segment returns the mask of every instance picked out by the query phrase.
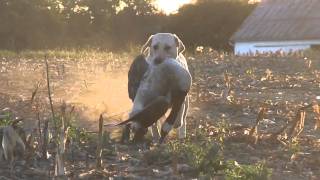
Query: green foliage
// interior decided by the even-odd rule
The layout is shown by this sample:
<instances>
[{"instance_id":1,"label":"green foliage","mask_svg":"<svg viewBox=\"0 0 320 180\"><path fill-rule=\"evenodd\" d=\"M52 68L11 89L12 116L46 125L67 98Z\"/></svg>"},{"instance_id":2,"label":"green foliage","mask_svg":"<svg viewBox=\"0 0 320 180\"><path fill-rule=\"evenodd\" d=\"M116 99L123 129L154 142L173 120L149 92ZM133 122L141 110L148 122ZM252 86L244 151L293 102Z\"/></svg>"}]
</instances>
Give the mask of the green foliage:
<instances>
[{"instance_id":1,"label":"green foliage","mask_svg":"<svg viewBox=\"0 0 320 180\"><path fill-rule=\"evenodd\" d=\"M266 167L264 162L255 164L256 165L240 165L235 161L227 161L226 165L226 169L224 170L225 174L225 179L228 180L266 180L270 179L272 173L271 169L270 169Z\"/></svg>"},{"instance_id":2,"label":"green foliage","mask_svg":"<svg viewBox=\"0 0 320 180\"><path fill-rule=\"evenodd\" d=\"M57 120L57 124L59 128L61 127L62 123L62 118L66 118L64 119L65 123L65 129L69 129L65 132L67 132L67 137L70 138L71 141L76 142L86 142L90 139L89 135L84 128L80 128L76 126L76 117L74 113L68 112L63 116L60 114L58 114Z\"/></svg>"},{"instance_id":3,"label":"green foliage","mask_svg":"<svg viewBox=\"0 0 320 180\"><path fill-rule=\"evenodd\" d=\"M218 122L217 126L218 130L218 132L217 141L222 145L223 145L225 138L226 137L227 137L230 132L230 124L224 119L221 120L223 121Z\"/></svg>"},{"instance_id":4,"label":"green foliage","mask_svg":"<svg viewBox=\"0 0 320 180\"><path fill-rule=\"evenodd\" d=\"M80 128L75 125L76 123L76 115L73 111L73 107L69 110L64 102L61 106L61 111L56 112L55 114L55 118L52 122L56 132L57 133L53 140L58 143L62 143L58 137L61 135L60 133L62 129L63 129L66 136L70 141L74 142L78 142L78 144L85 142L87 142L90 138L89 134L88 134L84 128Z\"/></svg>"},{"instance_id":5,"label":"green foliage","mask_svg":"<svg viewBox=\"0 0 320 180\"><path fill-rule=\"evenodd\" d=\"M4 117L5 118L0 119L0 126L7 126L11 124L12 122L12 118L11 113L7 112L4 114L3 113Z\"/></svg>"},{"instance_id":6,"label":"green foliage","mask_svg":"<svg viewBox=\"0 0 320 180\"><path fill-rule=\"evenodd\" d=\"M169 151L171 152L177 157L186 163L192 165L193 168L198 169L199 169L201 163L206 153L206 149L202 148L202 146L197 144L189 143L181 143L171 142L173 143L169 143Z\"/></svg>"},{"instance_id":7,"label":"green foliage","mask_svg":"<svg viewBox=\"0 0 320 180\"><path fill-rule=\"evenodd\" d=\"M86 132L84 128L78 128L73 125L71 125L70 124L69 129L67 136L73 141L80 142L87 142L90 138L89 134Z\"/></svg>"},{"instance_id":8,"label":"green foliage","mask_svg":"<svg viewBox=\"0 0 320 180\"><path fill-rule=\"evenodd\" d=\"M217 124L218 135L215 137L207 136L205 129L200 127L195 136L190 137L184 141L177 141L171 140L167 145L160 148L156 148L145 154L148 164L156 164L162 162L164 162L188 164L192 170L189 172L194 176L209 179L218 175L219 176L223 175L226 180L254 180L258 179L265 180L269 179L272 173L271 169L267 168L264 162L260 162L252 165L241 165L233 160L225 160L223 153L224 139L230 132L230 128L229 123L224 120Z\"/></svg>"},{"instance_id":9,"label":"green foliage","mask_svg":"<svg viewBox=\"0 0 320 180\"><path fill-rule=\"evenodd\" d=\"M292 142L289 143L288 148L288 152L292 155L293 155L301 151L301 148L299 142L295 139L293 139Z\"/></svg>"},{"instance_id":10,"label":"green foliage","mask_svg":"<svg viewBox=\"0 0 320 180\"><path fill-rule=\"evenodd\" d=\"M179 163L185 163L191 166L191 167L197 175L204 174L206 174L212 176L220 171L224 169L223 161L223 157L219 151L220 150L220 146L213 142L208 141L206 142L198 143L194 143L187 141L183 143L175 141L168 143L167 152L171 153L171 157L174 157L178 159Z\"/></svg>"},{"instance_id":11,"label":"green foliage","mask_svg":"<svg viewBox=\"0 0 320 180\"><path fill-rule=\"evenodd\" d=\"M236 162L231 160L225 161L223 156L221 152L221 147L215 143L211 141L204 142L200 143L195 143L187 141L183 143L175 141L169 143L167 148L163 151L160 151L167 157L174 157L178 159L179 163L185 163L191 166L194 170L197 176L206 176L213 177L218 174L224 174L226 180L254 180L258 179L265 180L269 179L272 173L271 169L267 168L264 162L262 162L252 165L241 165ZM157 155L162 154L158 152ZM160 158L164 156L157 156Z\"/></svg>"}]
</instances>

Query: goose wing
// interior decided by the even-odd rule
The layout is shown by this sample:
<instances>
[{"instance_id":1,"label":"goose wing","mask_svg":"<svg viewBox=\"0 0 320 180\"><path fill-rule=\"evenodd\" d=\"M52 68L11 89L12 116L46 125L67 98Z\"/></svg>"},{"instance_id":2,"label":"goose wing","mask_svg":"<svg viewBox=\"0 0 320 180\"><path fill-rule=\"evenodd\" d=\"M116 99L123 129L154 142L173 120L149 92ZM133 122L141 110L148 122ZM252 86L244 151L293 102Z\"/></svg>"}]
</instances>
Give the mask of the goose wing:
<instances>
[{"instance_id":1,"label":"goose wing","mask_svg":"<svg viewBox=\"0 0 320 180\"><path fill-rule=\"evenodd\" d=\"M146 71L148 70L149 64L148 64L144 55L138 55L133 61L130 67L128 74L128 89L129 97L133 102L135 97L141 81Z\"/></svg>"}]
</instances>

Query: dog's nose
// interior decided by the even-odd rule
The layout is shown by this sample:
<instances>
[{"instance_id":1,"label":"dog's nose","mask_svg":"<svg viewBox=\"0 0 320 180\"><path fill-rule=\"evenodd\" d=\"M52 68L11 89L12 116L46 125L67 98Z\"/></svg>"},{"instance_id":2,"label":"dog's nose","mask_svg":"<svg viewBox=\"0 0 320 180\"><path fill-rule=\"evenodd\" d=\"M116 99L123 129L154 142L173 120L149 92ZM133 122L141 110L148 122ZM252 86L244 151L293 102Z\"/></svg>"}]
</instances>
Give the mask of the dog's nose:
<instances>
[{"instance_id":1,"label":"dog's nose","mask_svg":"<svg viewBox=\"0 0 320 180\"><path fill-rule=\"evenodd\" d=\"M164 60L164 59L160 57L156 57L158 58L155 58L154 62L156 63L154 64L159 64L163 62Z\"/></svg>"}]
</instances>

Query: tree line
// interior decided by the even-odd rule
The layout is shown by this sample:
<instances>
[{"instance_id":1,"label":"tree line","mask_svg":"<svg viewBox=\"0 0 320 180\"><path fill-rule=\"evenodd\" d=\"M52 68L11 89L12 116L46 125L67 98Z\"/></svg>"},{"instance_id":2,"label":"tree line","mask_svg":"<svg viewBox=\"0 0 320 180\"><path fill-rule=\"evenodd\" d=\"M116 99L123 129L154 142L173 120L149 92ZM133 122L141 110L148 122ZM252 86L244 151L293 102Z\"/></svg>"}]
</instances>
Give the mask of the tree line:
<instances>
[{"instance_id":1,"label":"tree line","mask_svg":"<svg viewBox=\"0 0 320 180\"><path fill-rule=\"evenodd\" d=\"M248 0L199 0L195 3L183 6L179 9L179 13L171 15L165 15L157 10L152 3L153 0L0 0L0 49L14 50L19 51L25 49L79 48L95 48L117 50L135 47L142 44L147 38L151 34L158 32L173 32L180 36L189 49L198 46L209 46L216 49L226 50L230 50L229 39L233 32L240 26L243 21L252 11L255 5L248 3Z\"/></svg>"}]
</instances>

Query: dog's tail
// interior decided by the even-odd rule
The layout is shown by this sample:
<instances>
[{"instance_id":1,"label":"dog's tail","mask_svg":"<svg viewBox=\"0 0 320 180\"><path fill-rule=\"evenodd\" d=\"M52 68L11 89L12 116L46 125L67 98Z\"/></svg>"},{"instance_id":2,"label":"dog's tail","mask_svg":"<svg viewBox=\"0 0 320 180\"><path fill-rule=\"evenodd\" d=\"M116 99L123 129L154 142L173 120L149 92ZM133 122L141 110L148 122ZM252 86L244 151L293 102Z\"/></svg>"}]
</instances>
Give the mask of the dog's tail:
<instances>
[{"instance_id":1,"label":"dog's tail","mask_svg":"<svg viewBox=\"0 0 320 180\"><path fill-rule=\"evenodd\" d=\"M168 99L164 96L159 96L149 104L142 110L134 115L128 119L124 121L114 125L112 126L118 126L125 125L131 122L137 122L145 128L146 128L150 126L164 115L169 108L169 104Z\"/></svg>"}]
</instances>

